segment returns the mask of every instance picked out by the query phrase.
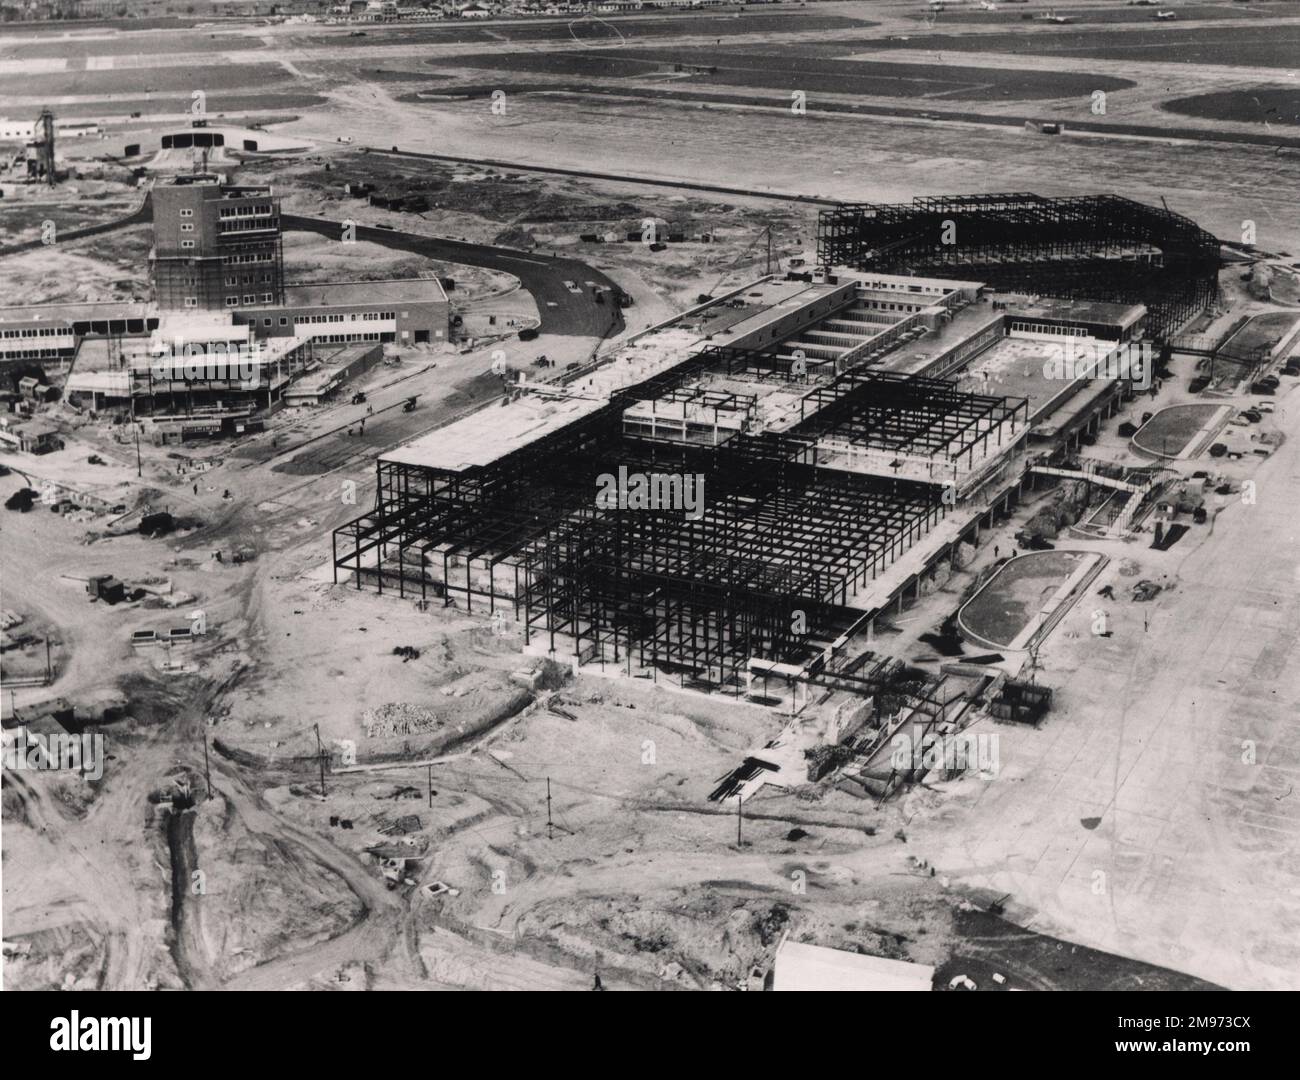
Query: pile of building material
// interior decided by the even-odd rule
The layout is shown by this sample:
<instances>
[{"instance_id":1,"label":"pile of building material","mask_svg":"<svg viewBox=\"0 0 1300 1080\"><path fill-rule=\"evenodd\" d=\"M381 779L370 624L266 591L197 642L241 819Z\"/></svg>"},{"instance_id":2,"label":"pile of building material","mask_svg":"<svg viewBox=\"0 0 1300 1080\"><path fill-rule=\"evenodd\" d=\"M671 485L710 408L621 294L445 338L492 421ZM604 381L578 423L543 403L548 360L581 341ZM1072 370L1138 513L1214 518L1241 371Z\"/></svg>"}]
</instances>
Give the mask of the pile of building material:
<instances>
[{"instance_id":1,"label":"pile of building material","mask_svg":"<svg viewBox=\"0 0 1300 1080\"><path fill-rule=\"evenodd\" d=\"M376 738L413 735L431 732L441 726L443 721L429 710L407 703L390 703L365 711L361 717L369 738Z\"/></svg>"}]
</instances>

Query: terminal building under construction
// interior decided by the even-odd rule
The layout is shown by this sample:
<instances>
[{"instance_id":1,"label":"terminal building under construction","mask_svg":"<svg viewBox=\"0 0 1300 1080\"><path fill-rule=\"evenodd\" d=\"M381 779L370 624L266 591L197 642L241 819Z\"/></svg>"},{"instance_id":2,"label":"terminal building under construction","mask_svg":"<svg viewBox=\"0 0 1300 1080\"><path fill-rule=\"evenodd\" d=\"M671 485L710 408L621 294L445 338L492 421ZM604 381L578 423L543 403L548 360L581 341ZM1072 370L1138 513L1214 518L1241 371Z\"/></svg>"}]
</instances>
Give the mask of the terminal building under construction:
<instances>
[{"instance_id":1,"label":"terminal building under construction","mask_svg":"<svg viewBox=\"0 0 1300 1080\"><path fill-rule=\"evenodd\" d=\"M529 650L741 695L754 675L794 677L839 665L882 612L922 589L924 580L1017 499L1036 471L1079 469L1078 448L1135 388L1128 377L1103 376L1096 362L1173 331L1212 296L1211 238L1184 219L1119 199L1052 200L1018 195L919 201L915 208L846 206L822 213L817 274L763 279L639 335L562 384L510 384L506 405L478 412L380 457L374 508L334 532L335 580L518 620ZM1147 488L1116 501L1104 528L1121 531L1139 510ZM1051 364L1065 346L1094 365L1080 369ZM1112 266L1124 286L1112 289L1102 263ZM1143 280L1153 281L1154 307L1144 301ZM1024 227L993 226L1008 214Z\"/></svg>"}]
</instances>

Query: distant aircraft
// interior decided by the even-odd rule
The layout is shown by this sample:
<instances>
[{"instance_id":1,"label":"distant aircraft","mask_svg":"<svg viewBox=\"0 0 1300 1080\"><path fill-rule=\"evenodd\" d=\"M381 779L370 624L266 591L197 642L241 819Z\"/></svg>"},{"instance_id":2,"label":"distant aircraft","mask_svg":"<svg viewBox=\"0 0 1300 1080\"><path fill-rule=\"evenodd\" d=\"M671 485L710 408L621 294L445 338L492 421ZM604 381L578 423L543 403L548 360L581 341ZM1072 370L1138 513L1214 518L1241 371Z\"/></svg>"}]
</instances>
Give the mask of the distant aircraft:
<instances>
[{"instance_id":1,"label":"distant aircraft","mask_svg":"<svg viewBox=\"0 0 1300 1080\"><path fill-rule=\"evenodd\" d=\"M1168 10L1166 11L1158 11L1154 14L1153 18L1157 20L1173 20L1177 18L1176 12L1172 10Z\"/></svg>"},{"instance_id":2,"label":"distant aircraft","mask_svg":"<svg viewBox=\"0 0 1300 1080\"><path fill-rule=\"evenodd\" d=\"M980 0L979 7L984 10L993 11L997 11L996 4L991 0Z\"/></svg>"},{"instance_id":3,"label":"distant aircraft","mask_svg":"<svg viewBox=\"0 0 1300 1080\"><path fill-rule=\"evenodd\" d=\"M1070 16L1059 16L1055 14L1054 10L1049 10L1046 14L1042 14L1035 16L1036 21L1042 21L1057 24L1068 24L1076 21L1074 17Z\"/></svg>"}]
</instances>

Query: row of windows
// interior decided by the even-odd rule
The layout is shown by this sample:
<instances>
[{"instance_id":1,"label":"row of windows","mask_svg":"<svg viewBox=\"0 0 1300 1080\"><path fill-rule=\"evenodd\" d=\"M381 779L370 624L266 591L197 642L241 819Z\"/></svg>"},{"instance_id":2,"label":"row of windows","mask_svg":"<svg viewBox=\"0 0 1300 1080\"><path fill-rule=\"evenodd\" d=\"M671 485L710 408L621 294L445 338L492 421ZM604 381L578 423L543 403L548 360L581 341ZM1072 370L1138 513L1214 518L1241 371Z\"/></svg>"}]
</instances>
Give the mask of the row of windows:
<instances>
[{"instance_id":1,"label":"row of windows","mask_svg":"<svg viewBox=\"0 0 1300 1080\"><path fill-rule=\"evenodd\" d=\"M220 229L222 235L240 231L264 230L276 227L278 223L278 219L271 217L257 218L223 223Z\"/></svg>"},{"instance_id":2,"label":"row of windows","mask_svg":"<svg viewBox=\"0 0 1300 1080\"><path fill-rule=\"evenodd\" d=\"M349 315L337 314L327 314L296 317L295 324L336 323L346 321L356 321L358 316L355 312ZM397 316L395 311L387 312L364 312L359 317L364 321L395 321Z\"/></svg>"},{"instance_id":3,"label":"row of windows","mask_svg":"<svg viewBox=\"0 0 1300 1080\"><path fill-rule=\"evenodd\" d=\"M1012 330L1037 334L1074 337L1079 336L1088 336L1088 330L1082 327L1038 323L1021 320L1015 320L1010 325Z\"/></svg>"},{"instance_id":4,"label":"row of windows","mask_svg":"<svg viewBox=\"0 0 1300 1080\"><path fill-rule=\"evenodd\" d=\"M57 358L68 355L71 351L70 347L61 349L57 348L22 348L0 352L5 359L30 359Z\"/></svg>"},{"instance_id":5,"label":"row of windows","mask_svg":"<svg viewBox=\"0 0 1300 1080\"><path fill-rule=\"evenodd\" d=\"M343 343L361 341L382 341L382 335L377 332L367 332L365 333L346 333L314 336L313 341L324 343Z\"/></svg>"},{"instance_id":6,"label":"row of windows","mask_svg":"<svg viewBox=\"0 0 1300 1080\"><path fill-rule=\"evenodd\" d=\"M270 252L257 252L246 254L229 254L221 256L221 261L224 265L270 262L274 262L274 254Z\"/></svg>"},{"instance_id":7,"label":"row of windows","mask_svg":"<svg viewBox=\"0 0 1300 1080\"><path fill-rule=\"evenodd\" d=\"M268 215L274 212L273 204L245 204L236 206L225 206L220 209L219 217L223 219L264 215Z\"/></svg>"},{"instance_id":8,"label":"row of windows","mask_svg":"<svg viewBox=\"0 0 1300 1080\"><path fill-rule=\"evenodd\" d=\"M64 327L51 326L25 329L5 330L1 335L4 339L61 336L70 336L73 331Z\"/></svg>"},{"instance_id":9,"label":"row of windows","mask_svg":"<svg viewBox=\"0 0 1300 1080\"><path fill-rule=\"evenodd\" d=\"M234 307L239 306L240 300L239 296L235 295L230 295L225 297L225 305L228 307ZM243 297L243 304L254 304L259 302L257 298L256 294L245 294ZM273 302L274 298L272 293L262 293L260 302L265 303L269 303Z\"/></svg>"},{"instance_id":10,"label":"row of windows","mask_svg":"<svg viewBox=\"0 0 1300 1080\"><path fill-rule=\"evenodd\" d=\"M224 280L225 286L238 286L241 284L270 283L272 279L270 274L254 275L249 275L244 275L241 282L240 276L235 275L226 277Z\"/></svg>"}]
</instances>

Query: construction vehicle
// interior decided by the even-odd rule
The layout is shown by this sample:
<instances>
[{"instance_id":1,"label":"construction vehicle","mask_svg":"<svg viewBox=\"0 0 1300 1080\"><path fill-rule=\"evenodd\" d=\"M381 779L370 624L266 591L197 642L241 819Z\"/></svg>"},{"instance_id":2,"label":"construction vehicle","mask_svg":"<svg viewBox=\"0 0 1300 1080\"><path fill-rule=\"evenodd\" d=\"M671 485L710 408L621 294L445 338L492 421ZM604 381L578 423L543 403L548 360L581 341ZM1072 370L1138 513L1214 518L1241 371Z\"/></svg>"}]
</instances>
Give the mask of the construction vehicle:
<instances>
[{"instance_id":1,"label":"construction vehicle","mask_svg":"<svg viewBox=\"0 0 1300 1080\"><path fill-rule=\"evenodd\" d=\"M351 404L355 405L365 403L367 399L365 392L358 391L351 397Z\"/></svg>"}]
</instances>

